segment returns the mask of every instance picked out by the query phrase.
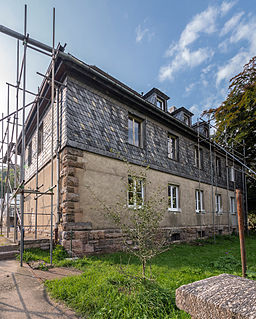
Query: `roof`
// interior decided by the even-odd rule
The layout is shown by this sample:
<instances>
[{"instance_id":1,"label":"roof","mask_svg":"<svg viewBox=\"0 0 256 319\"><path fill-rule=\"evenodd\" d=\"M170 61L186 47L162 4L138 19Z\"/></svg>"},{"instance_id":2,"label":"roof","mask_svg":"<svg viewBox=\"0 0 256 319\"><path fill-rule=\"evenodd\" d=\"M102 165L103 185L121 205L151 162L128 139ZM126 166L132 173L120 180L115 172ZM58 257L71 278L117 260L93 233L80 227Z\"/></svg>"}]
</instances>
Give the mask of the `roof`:
<instances>
[{"instance_id":1,"label":"roof","mask_svg":"<svg viewBox=\"0 0 256 319\"><path fill-rule=\"evenodd\" d=\"M166 100L170 99L171 98L164 93L158 89L157 88L153 88L142 97L145 99L154 93L155 93L159 96Z\"/></svg>"},{"instance_id":2,"label":"roof","mask_svg":"<svg viewBox=\"0 0 256 319\"><path fill-rule=\"evenodd\" d=\"M174 115L182 111L183 112L189 115L189 116L193 116L194 114L184 107L181 107L177 109L170 114L173 115Z\"/></svg>"}]
</instances>

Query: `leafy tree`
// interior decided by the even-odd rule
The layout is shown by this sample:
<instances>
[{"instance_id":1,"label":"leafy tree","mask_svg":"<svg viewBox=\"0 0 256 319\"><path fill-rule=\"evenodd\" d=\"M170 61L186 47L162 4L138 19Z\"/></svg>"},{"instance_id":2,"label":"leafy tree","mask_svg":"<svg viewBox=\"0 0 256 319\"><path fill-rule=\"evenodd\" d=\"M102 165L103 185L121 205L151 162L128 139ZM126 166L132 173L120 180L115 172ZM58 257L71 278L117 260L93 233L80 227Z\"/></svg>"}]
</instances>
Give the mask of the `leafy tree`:
<instances>
[{"instance_id":1,"label":"leafy tree","mask_svg":"<svg viewBox=\"0 0 256 319\"><path fill-rule=\"evenodd\" d=\"M215 120L217 129L216 134L217 143L224 144L226 138L229 145L234 141L233 146L238 152L243 153L243 148L242 144L244 143L246 151L246 164L254 170L256 169L256 57L253 57L244 67L242 72L237 75L230 80L229 92L225 101L218 107L204 112L204 114L211 114ZM250 179L248 183L249 192L248 190L249 198L255 198L256 185L255 180ZM249 207L256 212L256 207L252 207L249 202Z\"/></svg>"}]
</instances>

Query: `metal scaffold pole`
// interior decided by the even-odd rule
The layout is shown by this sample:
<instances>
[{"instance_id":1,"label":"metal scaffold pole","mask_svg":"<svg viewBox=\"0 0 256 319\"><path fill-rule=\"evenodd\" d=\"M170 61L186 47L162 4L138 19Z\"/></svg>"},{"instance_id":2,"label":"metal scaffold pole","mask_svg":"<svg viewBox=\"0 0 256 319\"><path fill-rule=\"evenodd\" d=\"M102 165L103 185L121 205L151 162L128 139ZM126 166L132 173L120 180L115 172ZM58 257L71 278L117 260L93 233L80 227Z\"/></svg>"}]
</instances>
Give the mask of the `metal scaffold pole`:
<instances>
[{"instance_id":1,"label":"metal scaffold pole","mask_svg":"<svg viewBox=\"0 0 256 319\"><path fill-rule=\"evenodd\" d=\"M21 219L21 230L20 251L20 266L23 266L23 262L24 240L24 194L25 172L25 116L26 94L26 60L27 40L26 42L27 34L27 7L25 4L24 30L24 42L23 69L23 100L22 121L22 144L21 151L20 172L20 183L22 184L21 197L20 203Z\"/></svg>"},{"instance_id":2,"label":"metal scaffold pole","mask_svg":"<svg viewBox=\"0 0 256 319\"><path fill-rule=\"evenodd\" d=\"M52 68L51 73L52 77L51 86L51 106L52 114L51 133L51 187L53 187L53 181L54 169L53 164L54 166L53 159L54 151L53 153L54 145L53 146L54 141L54 104L55 84L54 78L55 72L55 8L53 8L53 28L52 49ZM53 192L52 190L51 197L51 220L50 224L51 228L51 232L50 237L51 235L50 242L50 263L52 264L53 241Z\"/></svg>"},{"instance_id":3,"label":"metal scaffold pole","mask_svg":"<svg viewBox=\"0 0 256 319\"><path fill-rule=\"evenodd\" d=\"M3 150L4 134L4 121L2 120L2 141L1 145L2 153L1 170L1 236L3 233L3 216L4 202L3 185ZM2 113L2 118L3 120L4 114L4 113Z\"/></svg>"}]
</instances>

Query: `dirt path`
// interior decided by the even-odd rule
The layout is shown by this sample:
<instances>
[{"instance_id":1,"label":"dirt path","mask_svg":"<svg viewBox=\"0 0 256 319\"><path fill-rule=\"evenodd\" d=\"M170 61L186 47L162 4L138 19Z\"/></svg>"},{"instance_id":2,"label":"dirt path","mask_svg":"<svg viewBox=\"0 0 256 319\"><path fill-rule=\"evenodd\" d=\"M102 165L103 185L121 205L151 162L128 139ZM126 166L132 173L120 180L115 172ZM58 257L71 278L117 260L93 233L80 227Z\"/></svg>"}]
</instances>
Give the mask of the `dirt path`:
<instances>
[{"instance_id":1,"label":"dirt path","mask_svg":"<svg viewBox=\"0 0 256 319\"><path fill-rule=\"evenodd\" d=\"M62 305L56 304L49 300L43 285L40 282L30 270L29 266L20 267L18 262L14 260L9 260L5 261L0 261L0 319L33 319L37 318L46 319L58 318L69 319L79 318L74 313Z\"/></svg>"}]
</instances>

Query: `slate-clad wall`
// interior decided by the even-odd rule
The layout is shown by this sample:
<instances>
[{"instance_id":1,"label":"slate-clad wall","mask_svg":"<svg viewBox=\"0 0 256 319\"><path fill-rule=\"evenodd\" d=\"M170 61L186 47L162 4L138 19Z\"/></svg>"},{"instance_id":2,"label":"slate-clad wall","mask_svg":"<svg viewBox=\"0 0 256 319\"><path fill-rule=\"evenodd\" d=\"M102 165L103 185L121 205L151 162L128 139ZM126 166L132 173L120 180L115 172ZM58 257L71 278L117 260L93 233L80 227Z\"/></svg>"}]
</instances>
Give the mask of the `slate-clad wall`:
<instances>
[{"instance_id":1,"label":"slate-clad wall","mask_svg":"<svg viewBox=\"0 0 256 319\"><path fill-rule=\"evenodd\" d=\"M199 172L198 168L194 164L194 149L197 144L196 142L184 136L179 132L173 130L172 127L166 127L143 115L129 108L128 105L123 104L96 90L81 83L73 78L69 77L67 91L67 145L73 147L107 156L114 157L126 158L135 163L150 165L150 167L156 169L172 174L198 180ZM143 147L136 147L128 143L128 113L143 118ZM210 155L209 150L200 145L203 149L203 168L200 172L200 178L201 182L211 183ZM179 150L178 161L170 160L167 155L168 133L176 135L179 141ZM214 179L214 184L219 186L226 187L226 175L225 158L221 157L222 176Z\"/></svg>"}]
</instances>

